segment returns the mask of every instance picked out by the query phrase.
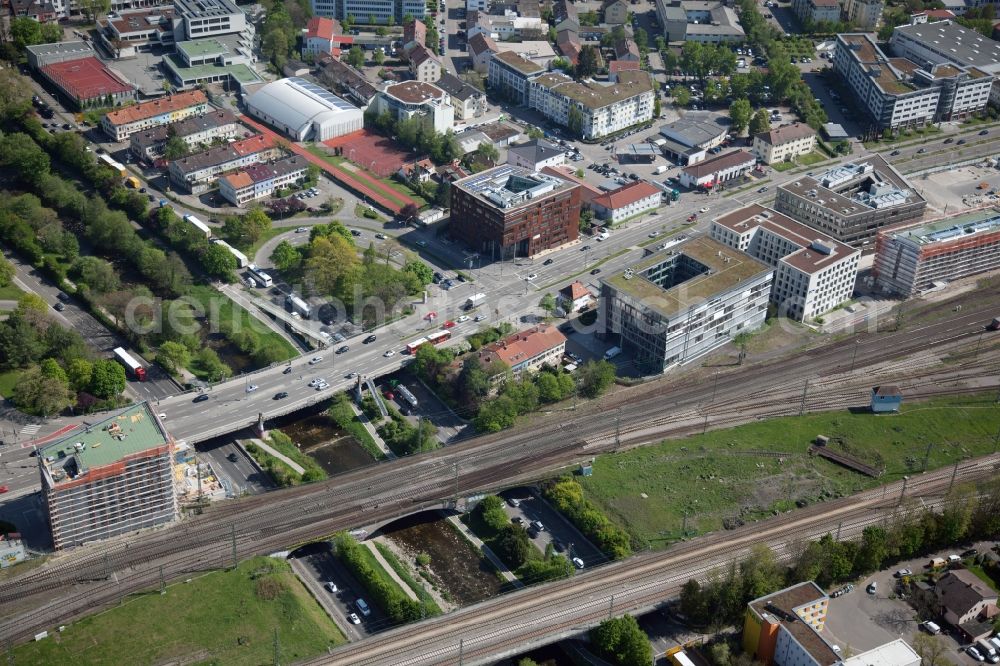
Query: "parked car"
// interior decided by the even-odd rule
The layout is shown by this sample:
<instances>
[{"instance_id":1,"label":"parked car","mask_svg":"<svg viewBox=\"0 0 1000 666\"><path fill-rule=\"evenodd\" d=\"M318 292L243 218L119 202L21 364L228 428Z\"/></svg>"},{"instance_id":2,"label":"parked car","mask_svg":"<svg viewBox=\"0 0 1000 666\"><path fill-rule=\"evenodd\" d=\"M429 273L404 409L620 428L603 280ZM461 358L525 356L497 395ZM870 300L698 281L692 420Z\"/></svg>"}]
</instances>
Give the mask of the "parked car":
<instances>
[{"instance_id":1,"label":"parked car","mask_svg":"<svg viewBox=\"0 0 1000 666\"><path fill-rule=\"evenodd\" d=\"M351 624L357 625L361 623L361 621L357 614L352 612L347 615L348 619Z\"/></svg>"},{"instance_id":2,"label":"parked car","mask_svg":"<svg viewBox=\"0 0 1000 666\"><path fill-rule=\"evenodd\" d=\"M515 508L519 507L521 503L519 499L515 498L509 498L508 497L507 502L510 506Z\"/></svg>"},{"instance_id":3,"label":"parked car","mask_svg":"<svg viewBox=\"0 0 1000 666\"><path fill-rule=\"evenodd\" d=\"M873 581L867 585L866 592L869 594L875 595L877 592L877 581Z\"/></svg>"},{"instance_id":4,"label":"parked car","mask_svg":"<svg viewBox=\"0 0 1000 666\"><path fill-rule=\"evenodd\" d=\"M974 548L970 548L962 553L961 556L964 558L971 557L975 557L978 553L978 549Z\"/></svg>"},{"instance_id":5,"label":"parked car","mask_svg":"<svg viewBox=\"0 0 1000 666\"><path fill-rule=\"evenodd\" d=\"M983 662L984 658L981 652L974 646L970 646L966 648L967 654L974 660L979 662Z\"/></svg>"},{"instance_id":6,"label":"parked car","mask_svg":"<svg viewBox=\"0 0 1000 666\"><path fill-rule=\"evenodd\" d=\"M920 625L927 633L936 635L941 633L941 627L936 623L932 621L925 621Z\"/></svg>"},{"instance_id":7,"label":"parked car","mask_svg":"<svg viewBox=\"0 0 1000 666\"><path fill-rule=\"evenodd\" d=\"M903 568L895 572L894 575L897 578L901 578L913 575L913 571L907 568Z\"/></svg>"},{"instance_id":8,"label":"parked car","mask_svg":"<svg viewBox=\"0 0 1000 666\"><path fill-rule=\"evenodd\" d=\"M65 310L65 304L61 302L58 302L53 306L55 310L61 312Z\"/></svg>"},{"instance_id":9,"label":"parked car","mask_svg":"<svg viewBox=\"0 0 1000 666\"><path fill-rule=\"evenodd\" d=\"M572 562L577 569L580 570L584 569L584 563L582 559L578 557L574 557L573 559L572 557Z\"/></svg>"},{"instance_id":10,"label":"parked car","mask_svg":"<svg viewBox=\"0 0 1000 666\"><path fill-rule=\"evenodd\" d=\"M325 582L324 586L326 590L332 593L338 593L338 588L336 584L332 582Z\"/></svg>"}]
</instances>

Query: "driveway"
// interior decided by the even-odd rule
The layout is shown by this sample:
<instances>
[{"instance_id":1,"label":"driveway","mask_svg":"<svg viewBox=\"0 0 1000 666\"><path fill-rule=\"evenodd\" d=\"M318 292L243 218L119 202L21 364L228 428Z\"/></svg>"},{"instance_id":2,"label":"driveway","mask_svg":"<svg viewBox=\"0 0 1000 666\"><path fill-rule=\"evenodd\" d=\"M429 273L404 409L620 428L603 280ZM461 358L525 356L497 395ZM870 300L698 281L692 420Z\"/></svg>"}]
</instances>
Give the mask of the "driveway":
<instances>
[{"instance_id":1,"label":"driveway","mask_svg":"<svg viewBox=\"0 0 1000 666\"><path fill-rule=\"evenodd\" d=\"M294 569L332 617L340 626L351 641L361 640L389 626L389 619L367 598L372 613L366 617L356 610L353 604L359 598L365 598L364 588L333 554L329 543L316 543L300 548L290 560ZM324 588L325 582L333 582L339 591L333 594ZM349 622L347 618L353 612L361 619L361 624L356 625Z\"/></svg>"}]
</instances>

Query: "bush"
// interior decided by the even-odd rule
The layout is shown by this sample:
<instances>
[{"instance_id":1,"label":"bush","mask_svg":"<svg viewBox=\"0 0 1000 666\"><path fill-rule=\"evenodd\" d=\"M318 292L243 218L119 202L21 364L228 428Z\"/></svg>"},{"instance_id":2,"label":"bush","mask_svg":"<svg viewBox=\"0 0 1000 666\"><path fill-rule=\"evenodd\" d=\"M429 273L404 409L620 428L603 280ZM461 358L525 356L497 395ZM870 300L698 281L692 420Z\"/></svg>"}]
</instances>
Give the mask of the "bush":
<instances>
[{"instance_id":1,"label":"bush","mask_svg":"<svg viewBox=\"0 0 1000 666\"><path fill-rule=\"evenodd\" d=\"M564 477L552 483L547 484L543 489L543 494L559 511L565 515L590 539L609 556L613 559L624 559L632 554L629 537L625 531L613 523L592 503L583 496L583 487L569 477Z\"/></svg>"},{"instance_id":2,"label":"bush","mask_svg":"<svg viewBox=\"0 0 1000 666\"><path fill-rule=\"evenodd\" d=\"M362 551L363 547L356 540L346 533L339 533L334 540L335 551L337 556L362 584L366 588L372 602L376 604L396 623L403 623L418 620L422 617L421 605L402 593L402 591L386 582L369 564Z\"/></svg>"}]
</instances>

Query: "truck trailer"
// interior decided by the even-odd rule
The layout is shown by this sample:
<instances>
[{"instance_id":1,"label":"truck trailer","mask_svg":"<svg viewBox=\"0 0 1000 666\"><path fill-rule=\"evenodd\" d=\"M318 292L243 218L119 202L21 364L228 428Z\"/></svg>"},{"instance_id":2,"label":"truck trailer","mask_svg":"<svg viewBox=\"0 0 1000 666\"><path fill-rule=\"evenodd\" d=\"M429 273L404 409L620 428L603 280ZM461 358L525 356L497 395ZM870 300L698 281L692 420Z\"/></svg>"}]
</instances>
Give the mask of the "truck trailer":
<instances>
[{"instance_id":1,"label":"truck trailer","mask_svg":"<svg viewBox=\"0 0 1000 666\"><path fill-rule=\"evenodd\" d=\"M285 304L287 309L292 312L297 312L303 319L309 319L312 311L312 307L299 297L292 294L288 294L285 300Z\"/></svg>"},{"instance_id":2,"label":"truck trailer","mask_svg":"<svg viewBox=\"0 0 1000 666\"><path fill-rule=\"evenodd\" d=\"M222 246L236 258L238 268L246 268L249 264L247 256L224 241L220 239L212 239L212 243Z\"/></svg>"},{"instance_id":3,"label":"truck trailer","mask_svg":"<svg viewBox=\"0 0 1000 666\"><path fill-rule=\"evenodd\" d=\"M465 302L464 309L469 310L485 302L487 297L485 293L476 293L469 297Z\"/></svg>"},{"instance_id":4,"label":"truck trailer","mask_svg":"<svg viewBox=\"0 0 1000 666\"><path fill-rule=\"evenodd\" d=\"M144 381L146 377L146 372L144 367L123 348L118 347L113 350L114 358L125 367L126 371L133 380L140 381Z\"/></svg>"},{"instance_id":5,"label":"truck trailer","mask_svg":"<svg viewBox=\"0 0 1000 666\"><path fill-rule=\"evenodd\" d=\"M212 229L195 216L190 214L183 215L183 220L193 226L206 236L206 238L211 238L212 234Z\"/></svg>"}]
</instances>

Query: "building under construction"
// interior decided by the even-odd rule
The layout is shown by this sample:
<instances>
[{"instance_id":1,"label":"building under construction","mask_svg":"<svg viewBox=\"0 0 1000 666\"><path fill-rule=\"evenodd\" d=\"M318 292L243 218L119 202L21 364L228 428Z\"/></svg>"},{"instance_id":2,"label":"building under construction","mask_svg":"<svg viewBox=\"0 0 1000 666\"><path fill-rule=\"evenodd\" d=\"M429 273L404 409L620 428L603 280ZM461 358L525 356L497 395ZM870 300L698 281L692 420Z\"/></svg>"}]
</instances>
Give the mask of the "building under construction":
<instances>
[{"instance_id":1,"label":"building under construction","mask_svg":"<svg viewBox=\"0 0 1000 666\"><path fill-rule=\"evenodd\" d=\"M38 456L42 486L55 549L66 548L169 522L178 516L178 507L172 472L173 441L145 402L131 407L103 421L39 449Z\"/></svg>"},{"instance_id":2,"label":"building under construction","mask_svg":"<svg viewBox=\"0 0 1000 666\"><path fill-rule=\"evenodd\" d=\"M876 254L873 270L877 286L887 292L908 296L968 276L1000 268L1000 208L990 208L909 227L886 230L880 233L877 239Z\"/></svg>"}]
</instances>

